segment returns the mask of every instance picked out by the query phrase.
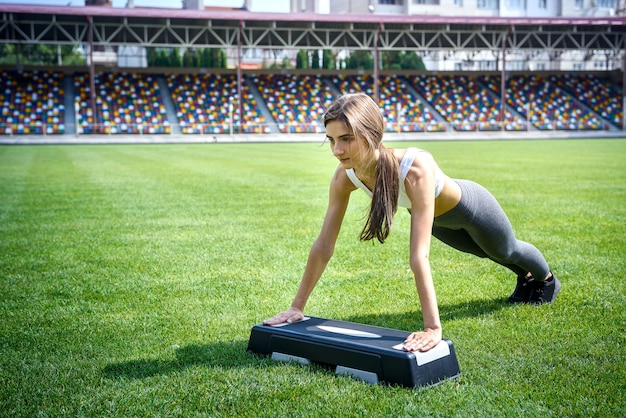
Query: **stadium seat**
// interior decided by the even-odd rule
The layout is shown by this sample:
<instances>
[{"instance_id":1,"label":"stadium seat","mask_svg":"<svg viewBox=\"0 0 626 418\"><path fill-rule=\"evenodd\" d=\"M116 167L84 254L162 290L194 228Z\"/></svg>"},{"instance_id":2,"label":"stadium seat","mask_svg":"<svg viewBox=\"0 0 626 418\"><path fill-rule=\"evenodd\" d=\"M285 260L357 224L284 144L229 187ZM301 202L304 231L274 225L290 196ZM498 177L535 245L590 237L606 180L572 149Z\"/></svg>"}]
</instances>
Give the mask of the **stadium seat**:
<instances>
[{"instance_id":1,"label":"stadium seat","mask_svg":"<svg viewBox=\"0 0 626 418\"><path fill-rule=\"evenodd\" d=\"M602 122L573 98L563 92L540 75L513 75L507 79L507 103L523 116L536 128L542 130L593 130L602 128ZM500 94L500 76L481 76L482 81L492 89L496 94Z\"/></svg>"},{"instance_id":2,"label":"stadium seat","mask_svg":"<svg viewBox=\"0 0 626 418\"><path fill-rule=\"evenodd\" d=\"M418 90L456 131L484 131L501 129L497 119L500 111L500 100L492 94L481 84L468 76L426 75L410 77L411 82ZM504 120L506 130L518 130L523 129L523 122L507 109Z\"/></svg>"},{"instance_id":3,"label":"stadium seat","mask_svg":"<svg viewBox=\"0 0 626 418\"><path fill-rule=\"evenodd\" d=\"M171 128L167 119L167 113L160 94L160 90L155 75L136 73L101 72L95 75L95 84L96 92L95 101L97 119L94 114L91 104L89 73L76 73L74 77L75 93L75 100L77 111L77 130L79 134L101 133L108 134L171 134Z\"/></svg>"},{"instance_id":4,"label":"stadium seat","mask_svg":"<svg viewBox=\"0 0 626 418\"><path fill-rule=\"evenodd\" d=\"M379 79L379 104L387 121L386 130L391 131L411 132L426 131L435 132L445 130L445 126L437 121L435 115L410 90L404 77L393 75L381 75ZM342 94L348 93L363 92L371 96L374 96L373 79L372 75L334 75L329 78Z\"/></svg>"},{"instance_id":5,"label":"stadium seat","mask_svg":"<svg viewBox=\"0 0 626 418\"><path fill-rule=\"evenodd\" d=\"M64 80L64 73L55 71L35 71L3 71L0 81L0 134L9 135L20 134L34 134L38 135L65 134L65 114L63 80Z\"/></svg>"},{"instance_id":6,"label":"stadium seat","mask_svg":"<svg viewBox=\"0 0 626 418\"><path fill-rule=\"evenodd\" d=\"M333 93L324 83L322 77L318 75L297 75L265 74L255 76L252 80L255 84L277 125L280 132L303 133L314 133L323 132L323 123L322 119L325 109L332 103Z\"/></svg>"},{"instance_id":7,"label":"stadium seat","mask_svg":"<svg viewBox=\"0 0 626 418\"><path fill-rule=\"evenodd\" d=\"M221 134L230 132L231 126L236 127L240 125L238 108L237 83L236 75L230 74L168 74L166 78L176 113L177 119L183 134ZM243 120L239 130L244 133L260 133L267 132L265 119L262 115L255 100L246 84L242 83L243 100L242 105Z\"/></svg>"},{"instance_id":8,"label":"stadium seat","mask_svg":"<svg viewBox=\"0 0 626 418\"><path fill-rule=\"evenodd\" d=\"M623 112L622 108L623 96L621 89L614 83L610 79L588 74L582 75L561 74L551 76L550 81L562 89L568 92L599 115L605 120L617 127L622 127L623 121Z\"/></svg>"}]
</instances>

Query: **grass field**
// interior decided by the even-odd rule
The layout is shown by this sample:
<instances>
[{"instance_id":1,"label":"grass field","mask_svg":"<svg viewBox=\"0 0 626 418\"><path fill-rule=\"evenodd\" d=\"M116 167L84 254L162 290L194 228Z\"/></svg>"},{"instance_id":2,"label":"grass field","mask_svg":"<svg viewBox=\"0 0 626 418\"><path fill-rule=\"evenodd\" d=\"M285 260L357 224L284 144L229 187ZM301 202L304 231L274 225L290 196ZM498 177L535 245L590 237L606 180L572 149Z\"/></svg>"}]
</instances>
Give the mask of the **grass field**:
<instances>
[{"instance_id":1,"label":"grass field","mask_svg":"<svg viewBox=\"0 0 626 418\"><path fill-rule=\"evenodd\" d=\"M540 247L564 287L552 306L509 306L504 302L514 288L515 278L505 269L434 242L431 257L445 337L454 342L463 376L433 388L411 389L364 383L318 367L279 363L245 352L251 327L290 305L311 244L318 232L325 209L329 179L336 164L326 144L240 144L105 146L0 146L0 415L13 417L126 416L322 417L479 416L626 417L626 140L559 140L555 141L441 142L390 144L400 146L416 145L430 150L450 176L476 180L494 192L509 215L518 236ZM399 210L390 239L382 246L357 241L368 201L362 193L353 195L334 258L307 305L307 314L413 331L421 327L421 316L408 260L408 213Z\"/></svg>"}]
</instances>

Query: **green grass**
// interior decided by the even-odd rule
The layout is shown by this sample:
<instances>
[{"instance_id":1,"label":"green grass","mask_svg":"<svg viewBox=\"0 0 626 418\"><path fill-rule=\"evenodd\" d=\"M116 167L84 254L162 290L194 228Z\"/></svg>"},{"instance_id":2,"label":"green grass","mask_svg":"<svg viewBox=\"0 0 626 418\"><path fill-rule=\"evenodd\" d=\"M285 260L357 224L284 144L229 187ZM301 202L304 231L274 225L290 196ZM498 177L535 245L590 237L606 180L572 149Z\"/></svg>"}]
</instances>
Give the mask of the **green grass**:
<instances>
[{"instance_id":1,"label":"green grass","mask_svg":"<svg viewBox=\"0 0 626 418\"><path fill-rule=\"evenodd\" d=\"M529 141L417 143L432 152L448 175L479 181L494 193L508 213L518 236L540 247L564 287L554 306L508 306L505 302L516 279L503 268L433 242L431 257L445 337L454 341L463 376L433 388L413 390L382 385L372 386L316 367L279 363L245 352L251 327L288 306L297 288L308 250L319 229L326 205L329 180L336 163L325 144L242 144L87 146L0 146L0 414L6 416L239 416L243 417L398 416L543 416L626 416L626 362L626 140ZM367 201L363 194L354 194L333 260L308 303L307 314L413 331L421 328L421 316L412 277L408 269L408 214L398 211L390 239L383 246L357 242Z\"/></svg>"}]
</instances>

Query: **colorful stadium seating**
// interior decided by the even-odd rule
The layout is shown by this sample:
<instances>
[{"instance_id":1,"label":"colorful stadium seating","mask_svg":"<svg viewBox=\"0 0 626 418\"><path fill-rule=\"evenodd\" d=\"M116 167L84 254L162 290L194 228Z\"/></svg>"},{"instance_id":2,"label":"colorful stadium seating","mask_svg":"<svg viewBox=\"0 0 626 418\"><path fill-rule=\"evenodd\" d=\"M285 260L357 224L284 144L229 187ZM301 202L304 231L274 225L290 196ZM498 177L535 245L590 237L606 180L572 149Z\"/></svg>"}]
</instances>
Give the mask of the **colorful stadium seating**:
<instances>
[{"instance_id":1,"label":"colorful stadium seating","mask_svg":"<svg viewBox=\"0 0 626 418\"><path fill-rule=\"evenodd\" d=\"M499 130L498 116L500 111L500 101L498 97L491 93L479 83L467 76L427 75L410 77L411 82L417 89L445 119L457 131L478 131ZM522 120L506 109L504 120L504 126L506 130L520 130L524 128Z\"/></svg>"},{"instance_id":2,"label":"colorful stadium seating","mask_svg":"<svg viewBox=\"0 0 626 418\"><path fill-rule=\"evenodd\" d=\"M74 78L75 94L75 100L77 112L77 130L79 134L99 133L108 134L167 134L172 132L167 117L166 110L160 95L160 91L156 76L138 73L101 72L95 75L95 84L96 94L95 103L97 112L95 118L91 102L89 73L76 73Z\"/></svg>"},{"instance_id":3,"label":"colorful stadium seating","mask_svg":"<svg viewBox=\"0 0 626 418\"><path fill-rule=\"evenodd\" d=\"M506 80L507 92L507 103L532 124L536 128L542 130L591 130L602 129L603 124L594 114L586 109L576 100L563 92L540 75L512 75ZM500 76L481 76L481 80L498 95L500 94Z\"/></svg>"},{"instance_id":4,"label":"colorful stadium seating","mask_svg":"<svg viewBox=\"0 0 626 418\"><path fill-rule=\"evenodd\" d=\"M218 134L229 133L232 127L237 130L240 125L238 107L237 80L235 74L206 74L170 74L166 78L176 113L177 120L181 127L181 132L185 134ZM255 100L246 84L242 83L243 100L242 105L243 120L239 132L248 133L263 133L268 131L265 119L262 115Z\"/></svg>"},{"instance_id":5,"label":"colorful stadium seating","mask_svg":"<svg viewBox=\"0 0 626 418\"><path fill-rule=\"evenodd\" d=\"M324 83L322 77L317 75L295 75L268 74L264 75L255 75L252 79L277 125L280 132L303 133L316 133L324 131L322 118L325 109L332 103L333 93Z\"/></svg>"},{"instance_id":6,"label":"colorful stadium seating","mask_svg":"<svg viewBox=\"0 0 626 418\"><path fill-rule=\"evenodd\" d=\"M75 109L65 109L64 73L56 71L2 71L0 82L0 135L40 134L65 134L66 111L76 112L77 133L134 134L171 134L170 123L178 123L183 134L224 134L232 131L246 133L269 133L274 125L283 133L317 133L323 131L322 115L334 98L333 84L340 93L361 92L374 96L373 75L326 75L265 74L250 75L242 85L243 98L242 107L243 121L239 121L236 74L176 74L164 75L174 107L175 120L169 121L158 82L160 76L147 73L99 72L95 78L97 120L91 107L89 75L85 71L73 75ZM449 127L458 131L480 131L501 129L497 120L500 109L500 75L426 75L404 76L380 74L379 103L387 121L386 131L397 132L442 131ZM589 74L579 75L562 74L545 77L539 74L516 75L507 76L507 106L503 128L510 131L527 129L526 123L539 130L596 130L623 127L622 89L608 78ZM254 84L272 119L267 121L249 86Z\"/></svg>"},{"instance_id":7,"label":"colorful stadium seating","mask_svg":"<svg viewBox=\"0 0 626 418\"><path fill-rule=\"evenodd\" d=\"M423 131L437 132L445 130L445 126L436 120L435 116L430 110L408 87L404 77L392 75L381 75L379 79L379 104L387 121L386 131L412 132ZM373 77L370 75L334 75L329 78L341 93L350 93L361 92L374 96Z\"/></svg>"},{"instance_id":8,"label":"colorful stadium seating","mask_svg":"<svg viewBox=\"0 0 626 418\"><path fill-rule=\"evenodd\" d=\"M63 80L64 76L62 72L50 71L2 71L0 83L0 134L8 135L23 134L65 134L65 114Z\"/></svg>"},{"instance_id":9,"label":"colorful stadium seating","mask_svg":"<svg viewBox=\"0 0 626 418\"><path fill-rule=\"evenodd\" d=\"M592 75L577 75L566 74L562 75L554 75L550 77L550 81L562 89L568 92L607 121L617 127L623 127L623 112L622 108L623 98L623 93L610 79Z\"/></svg>"}]
</instances>

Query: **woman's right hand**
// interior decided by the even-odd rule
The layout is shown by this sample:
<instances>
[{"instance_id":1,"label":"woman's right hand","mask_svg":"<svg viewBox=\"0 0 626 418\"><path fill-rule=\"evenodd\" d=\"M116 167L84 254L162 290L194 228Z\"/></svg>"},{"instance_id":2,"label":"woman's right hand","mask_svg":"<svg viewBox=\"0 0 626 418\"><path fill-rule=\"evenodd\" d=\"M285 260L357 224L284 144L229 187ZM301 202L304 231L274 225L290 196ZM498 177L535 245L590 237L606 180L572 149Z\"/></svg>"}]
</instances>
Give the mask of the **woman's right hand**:
<instances>
[{"instance_id":1,"label":"woman's right hand","mask_svg":"<svg viewBox=\"0 0 626 418\"><path fill-rule=\"evenodd\" d=\"M276 325L284 323L291 323L299 321L304 319L303 312L299 309L292 307L291 308L263 321L263 325Z\"/></svg>"}]
</instances>

